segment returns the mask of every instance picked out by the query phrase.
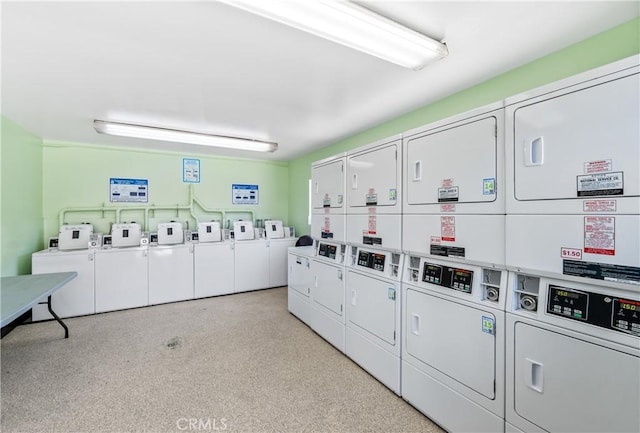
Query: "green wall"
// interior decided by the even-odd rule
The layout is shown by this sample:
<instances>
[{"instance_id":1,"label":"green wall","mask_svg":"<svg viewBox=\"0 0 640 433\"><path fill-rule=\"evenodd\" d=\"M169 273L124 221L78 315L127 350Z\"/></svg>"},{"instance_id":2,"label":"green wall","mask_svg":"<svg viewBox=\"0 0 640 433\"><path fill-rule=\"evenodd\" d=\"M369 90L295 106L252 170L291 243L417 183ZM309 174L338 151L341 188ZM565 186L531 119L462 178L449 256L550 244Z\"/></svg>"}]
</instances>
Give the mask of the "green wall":
<instances>
[{"instance_id":1,"label":"green wall","mask_svg":"<svg viewBox=\"0 0 640 433\"><path fill-rule=\"evenodd\" d=\"M0 234L1 254L1 276L11 276L29 274L31 270L31 253L40 249L43 241L42 212L42 140L2 115L0 140L1 180L0 196L1 208Z\"/></svg>"},{"instance_id":2,"label":"green wall","mask_svg":"<svg viewBox=\"0 0 640 433\"><path fill-rule=\"evenodd\" d=\"M497 101L530 89L639 53L640 49L640 17L581 42L498 76L471 88L462 91L431 104L290 162L289 169L289 223L293 225L298 235L310 233L307 223L308 207L308 180L310 176L310 164L314 161L367 144L374 141L421 126L440 119Z\"/></svg>"},{"instance_id":3,"label":"green wall","mask_svg":"<svg viewBox=\"0 0 640 433\"><path fill-rule=\"evenodd\" d=\"M288 163L184 154L175 152L158 152L102 146L60 143L45 141L43 153L43 186L44 195L43 208L45 237L55 236L58 232L60 211L67 208L106 207L130 208L147 204L109 203L109 178L126 178L147 179L149 183L149 206L166 206L189 205L189 187L193 185L193 193L206 209L235 210L241 212L227 215L231 220L252 218L246 210L254 210L256 219L268 217L288 221ZM109 232L111 222L115 222L115 212L91 212L66 213L65 223L92 222L96 231ZM231 205L231 185L235 184L259 184L259 205ZM159 210L150 214L148 230L156 230L157 223L171 221L188 221L190 229L196 225L188 210ZM182 157L196 158L200 160L201 182L197 184L188 184L182 181ZM120 220L144 223L144 212L131 210L122 213ZM197 218L202 221L220 218L219 214L206 212L196 205L194 211Z\"/></svg>"}]
</instances>

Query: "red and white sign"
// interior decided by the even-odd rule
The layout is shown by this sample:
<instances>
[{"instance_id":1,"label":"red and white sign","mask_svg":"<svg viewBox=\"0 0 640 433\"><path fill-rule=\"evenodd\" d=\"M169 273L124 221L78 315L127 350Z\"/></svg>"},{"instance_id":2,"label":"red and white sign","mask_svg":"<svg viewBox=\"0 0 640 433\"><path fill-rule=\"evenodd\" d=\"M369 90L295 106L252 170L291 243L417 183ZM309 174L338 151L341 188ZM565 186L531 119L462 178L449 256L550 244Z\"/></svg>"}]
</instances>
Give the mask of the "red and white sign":
<instances>
[{"instance_id":1,"label":"red and white sign","mask_svg":"<svg viewBox=\"0 0 640 433\"><path fill-rule=\"evenodd\" d=\"M583 208L584 212L615 212L617 205L617 200L583 200Z\"/></svg>"},{"instance_id":2,"label":"red and white sign","mask_svg":"<svg viewBox=\"0 0 640 433\"><path fill-rule=\"evenodd\" d=\"M443 179L441 183L441 187L443 188L447 188L453 186L454 179L452 178L448 178L450 179Z\"/></svg>"},{"instance_id":3,"label":"red and white sign","mask_svg":"<svg viewBox=\"0 0 640 433\"><path fill-rule=\"evenodd\" d=\"M325 217L324 220L324 231L325 233L329 233L330 231L330 219L329 217Z\"/></svg>"},{"instance_id":4,"label":"red and white sign","mask_svg":"<svg viewBox=\"0 0 640 433\"><path fill-rule=\"evenodd\" d=\"M454 204L441 204L440 207L440 211L443 213L448 213L455 212L456 210L456 205Z\"/></svg>"},{"instance_id":5,"label":"red and white sign","mask_svg":"<svg viewBox=\"0 0 640 433\"><path fill-rule=\"evenodd\" d=\"M593 216L588 216L584 218L584 253L607 255L615 255L615 217Z\"/></svg>"},{"instance_id":6,"label":"red and white sign","mask_svg":"<svg viewBox=\"0 0 640 433\"><path fill-rule=\"evenodd\" d=\"M563 248L565 247L561 248L561 258L566 259L578 260L582 260L582 250L580 249L568 248Z\"/></svg>"},{"instance_id":7,"label":"red and white sign","mask_svg":"<svg viewBox=\"0 0 640 433\"><path fill-rule=\"evenodd\" d=\"M374 215L370 215L368 219L368 234L376 234L376 224L377 226L376 216Z\"/></svg>"},{"instance_id":8,"label":"red and white sign","mask_svg":"<svg viewBox=\"0 0 640 433\"><path fill-rule=\"evenodd\" d=\"M599 173L612 171L612 162L611 158L606 160L602 160L586 162L584 164L584 173L587 174Z\"/></svg>"},{"instance_id":9,"label":"red and white sign","mask_svg":"<svg viewBox=\"0 0 640 433\"><path fill-rule=\"evenodd\" d=\"M455 242L455 216L441 216L441 237L442 241Z\"/></svg>"}]
</instances>

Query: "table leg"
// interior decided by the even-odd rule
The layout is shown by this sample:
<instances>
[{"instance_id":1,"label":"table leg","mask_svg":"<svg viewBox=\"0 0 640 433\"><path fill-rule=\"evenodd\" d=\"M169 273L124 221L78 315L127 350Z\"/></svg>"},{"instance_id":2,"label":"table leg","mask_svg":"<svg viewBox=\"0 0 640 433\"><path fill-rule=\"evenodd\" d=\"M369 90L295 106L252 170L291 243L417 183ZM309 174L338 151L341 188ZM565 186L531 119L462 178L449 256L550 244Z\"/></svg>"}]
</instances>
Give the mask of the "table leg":
<instances>
[{"instance_id":1,"label":"table leg","mask_svg":"<svg viewBox=\"0 0 640 433\"><path fill-rule=\"evenodd\" d=\"M65 332L65 338L69 338L69 332L68 328L55 312L53 310L51 306L51 295L49 295L47 301L47 305L49 313L53 316L60 325L64 328Z\"/></svg>"}]
</instances>

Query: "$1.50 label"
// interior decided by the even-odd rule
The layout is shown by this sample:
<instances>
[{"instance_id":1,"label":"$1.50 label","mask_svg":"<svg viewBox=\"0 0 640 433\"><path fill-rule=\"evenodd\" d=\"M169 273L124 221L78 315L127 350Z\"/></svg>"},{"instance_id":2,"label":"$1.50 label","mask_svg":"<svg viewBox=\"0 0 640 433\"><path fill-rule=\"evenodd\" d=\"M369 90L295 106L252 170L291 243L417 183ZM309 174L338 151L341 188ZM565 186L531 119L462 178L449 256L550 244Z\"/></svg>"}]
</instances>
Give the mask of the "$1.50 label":
<instances>
[{"instance_id":1,"label":"$1.50 label","mask_svg":"<svg viewBox=\"0 0 640 433\"><path fill-rule=\"evenodd\" d=\"M582 250L580 249L566 248L561 248L561 256L563 259L567 259L582 260Z\"/></svg>"}]
</instances>

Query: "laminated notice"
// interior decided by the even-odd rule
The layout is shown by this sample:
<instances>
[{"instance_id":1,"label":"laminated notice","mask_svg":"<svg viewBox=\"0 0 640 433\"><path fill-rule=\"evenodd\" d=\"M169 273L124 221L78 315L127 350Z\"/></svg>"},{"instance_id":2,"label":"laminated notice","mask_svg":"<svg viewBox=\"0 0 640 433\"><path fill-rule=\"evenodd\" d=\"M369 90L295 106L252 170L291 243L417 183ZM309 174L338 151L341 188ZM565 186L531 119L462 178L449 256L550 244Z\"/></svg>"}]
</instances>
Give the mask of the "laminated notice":
<instances>
[{"instance_id":1,"label":"laminated notice","mask_svg":"<svg viewBox=\"0 0 640 433\"><path fill-rule=\"evenodd\" d=\"M577 196L580 197L598 196L613 195L623 195L624 186L623 177L623 172L610 172L608 173L601 173L577 176Z\"/></svg>"},{"instance_id":2,"label":"laminated notice","mask_svg":"<svg viewBox=\"0 0 640 433\"><path fill-rule=\"evenodd\" d=\"M616 200L583 200L583 212L616 212L617 203Z\"/></svg>"},{"instance_id":3,"label":"laminated notice","mask_svg":"<svg viewBox=\"0 0 640 433\"><path fill-rule=\"evenodd\" d=\"M584 218L584 253L607 255L615 255L615 217L593 216L588 216Z\"/></svg>"},{"instance_id":4,"label":"laminated notice","mask_svg":"<svg viewBox=\"0 0 640 433\"><path fill-rule=\"evenodd\" d=\"M438 203L447 202L457 202L459 198L459 187L455 186L440 188L438 190Z\"/></svg>"}]
</instances>

